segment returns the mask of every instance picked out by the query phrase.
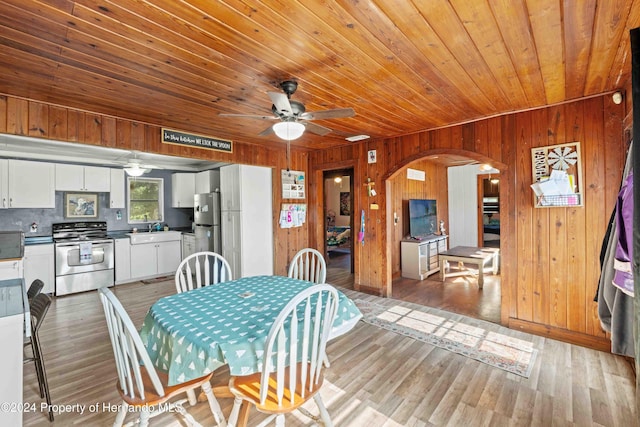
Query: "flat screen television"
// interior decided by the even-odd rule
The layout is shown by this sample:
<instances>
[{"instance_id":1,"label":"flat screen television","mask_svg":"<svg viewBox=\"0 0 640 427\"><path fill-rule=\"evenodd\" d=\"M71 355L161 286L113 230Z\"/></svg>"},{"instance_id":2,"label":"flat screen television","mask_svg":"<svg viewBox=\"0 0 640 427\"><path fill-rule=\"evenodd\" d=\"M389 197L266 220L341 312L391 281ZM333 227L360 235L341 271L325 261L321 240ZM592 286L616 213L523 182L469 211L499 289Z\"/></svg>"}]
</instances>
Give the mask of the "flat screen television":
<instances>
[{"instance_id":1,"label":"flat screen television","mask_svg":"<svg viewBox=\"0 0 640 427\"><path fill-rule=\"evenodd\" d=\"M420 199L409 199L409 225L410 237L415 238L419 238L435 234L438 228L437 215L437 207L436 200Z\"/></svg>"}]
</instances>

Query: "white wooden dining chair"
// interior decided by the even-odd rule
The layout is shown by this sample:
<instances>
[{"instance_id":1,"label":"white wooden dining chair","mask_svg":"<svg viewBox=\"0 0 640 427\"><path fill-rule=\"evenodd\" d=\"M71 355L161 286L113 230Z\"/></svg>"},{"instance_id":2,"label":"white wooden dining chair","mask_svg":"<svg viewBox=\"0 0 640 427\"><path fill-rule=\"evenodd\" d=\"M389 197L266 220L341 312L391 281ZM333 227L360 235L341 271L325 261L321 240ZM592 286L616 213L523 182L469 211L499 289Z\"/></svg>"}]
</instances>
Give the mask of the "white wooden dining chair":
<instances>
[{"instance_id":1,"label":"white wooden dining chair","mask_svg":"<svg viewBox=\"0 0 640 427\"><path fill-rule=\"evenodd\" d=\"M323 362L326 352L326 345L338 308L338 293L332 285L322 284L307 288L295 296L281 311L272 325L266 340L262 360L262 371L248 376L231 376L229 386L231 393L235 396L234 403L229 419L229 426L236 426L240 417L244 423L248 415L248 409L241 414L241 408L244 401L256 407L258 411L271 415L258 426L263 427L275 418L277 426L284 426L285 414L297 409L316 422L322 422L325 427L332 426L331 418L318 392L323 384ZM319 410L319 417L313 415L301 407L306 401L313 398Z\"/></svg>"},{"instance_id":2,"label":"white wooden dining chair","mask_svg":"<svg viewBox=\"0 0 640 427\"><path fill-rule=\"evenodd\" d=\"M315 249L311 248L306 248L299 251L293 258L289 267L288 274L289 277L308 281L319 284L325 283L326 279L326 263L321 253Z\"/></svg>"},{"instance_id":3,"label":"white wooden dining chair","mask_svg":"<svg viewBox=\"0 0 640 427\"><path fill-rule=\"evenodd\" d=\"M192 254L183 259L178 268L175 275L175 281L177 293L183 292L209 285L220 283L232 280L232 275L230 265L219 253L205 251Z\"/></svg>"},{"instance_id":4,"label":"white wooden dining chair","mask_svg":"<svg viewBox=\"0 0 640 427\"><path fill-rule=\"evenodd\" d=\"M98 290L103 306L116 364L118 376L117 388L123 400L122 404L114 422L114 426L121 426L128 412L139 414L138 422L141 427L147 427L150 418L166 411L177 412L181 414L189 425L200 426L182 406L188 399L192 406L198 402L192 398L169 402L167 401L180 394L201 387L208 401L211 411L218 426L226 426L226 421L211 388L210 381L213 373L176 385L168 386L168 375L155 369L145 348L136 328L119 300L107 287Z\"/></svg>"}]
</instances>

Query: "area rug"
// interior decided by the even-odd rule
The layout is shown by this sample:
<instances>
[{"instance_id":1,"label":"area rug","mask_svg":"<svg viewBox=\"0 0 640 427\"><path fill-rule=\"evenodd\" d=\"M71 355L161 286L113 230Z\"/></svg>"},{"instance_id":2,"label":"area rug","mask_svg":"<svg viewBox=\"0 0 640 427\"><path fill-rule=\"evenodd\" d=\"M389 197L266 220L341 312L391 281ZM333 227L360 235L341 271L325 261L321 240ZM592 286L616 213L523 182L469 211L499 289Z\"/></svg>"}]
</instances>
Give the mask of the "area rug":
<instances>
[{"instance_id":1,"label":"area rug","mask_svg":"<svg viewBox=\"0 0 640 427\"><path fill-rule=\"evenodd\" d=\"M484 322L462 316L409 303L396 304L392 299L389 304L382 305L356 298L355 302L363 315L362 321L379 327L450 351L524 377L529 377L538 352L530 342L496 332L482 327Z\"/></svg>"}]
</instances>

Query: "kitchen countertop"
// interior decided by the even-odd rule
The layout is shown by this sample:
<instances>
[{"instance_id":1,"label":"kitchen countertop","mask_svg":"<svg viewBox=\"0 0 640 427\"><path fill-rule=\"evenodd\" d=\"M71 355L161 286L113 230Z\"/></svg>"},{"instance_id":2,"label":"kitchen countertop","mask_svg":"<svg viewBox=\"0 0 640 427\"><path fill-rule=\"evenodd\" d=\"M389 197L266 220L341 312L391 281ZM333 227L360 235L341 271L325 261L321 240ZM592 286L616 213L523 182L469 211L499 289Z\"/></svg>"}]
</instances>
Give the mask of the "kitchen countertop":
<instances>
[{"instance_id":1,"label":"kitchen countertop","mask_svg":"<svg viewBox=\"0 0 640 427\"><path fill-rule=\"evenodd\" d=\"M116 239L127 238L128 240L129 236L128 233L132 233L131 229L125 230L116 230L107 232L108 237ZM181 232L184 234L192 234L192 231L190 227L170 227L168 231L176 231ZM147 233L146 229L145 231L141 231L141 233ZM154 234L154 231L150 232Z\"/></svg>"},{"instance_id":2,"label":"kitchen countertop","mask_svg":"<svg viewBox=\"0 0 640 427\"><path fill-rule=\"evenodd\" d=\"M51 235L47 236L25 236L25 245L47 244L53 243L53 239Z\"/></svg>"}]
</instances>

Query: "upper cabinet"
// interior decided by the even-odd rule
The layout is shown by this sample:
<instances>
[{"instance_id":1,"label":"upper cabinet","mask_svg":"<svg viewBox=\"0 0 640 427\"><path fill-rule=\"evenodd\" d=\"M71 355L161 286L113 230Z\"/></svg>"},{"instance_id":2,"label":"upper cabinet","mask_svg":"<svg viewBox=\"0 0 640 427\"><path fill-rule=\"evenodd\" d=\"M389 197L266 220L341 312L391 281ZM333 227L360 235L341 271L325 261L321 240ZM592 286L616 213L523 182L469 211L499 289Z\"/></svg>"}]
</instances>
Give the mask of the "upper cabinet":
<instances>
[{"instance_id":1,"label":"upper cabinet","mask_svg":"<svg viewBox=\"0 0 640 427\"><path fill-rule=\"evenodd\" d=\"M0 159L0 208L4 209L9 207L8 205L9 201L8 188L8 159Z\"/></svg>"},{"instance_id":2,"label":"upper cabinet","mask_svg":"<svg viewBox=\"0 0 640 427\"><path fill-rule=\"evenodd\" d=\"M118 208L122 209L125 208L126 201L125 200L125 174L123 169L110 168L110 208Z\"/></svg>"},{"instance_id":3,"label":"upper cabinet","mask_svg":"<svg viewBox=\"0 0 640 427\"><path fill-rule=\"evenodd\" d=\"M211 193L220 190L220 170L209 170L197 173L196 172L195 181L195 194L207 193Z\"/></svg>"},{"instance_id":4,"label":"upper cabinet","mask_svg":"<svg viewBox=\"0 0 640 427\"><path fill-rule=\"evenodd\" d=\"M194 207L195 181L195 173L174 173L172 176L172 185L171 194L172 194L171 207L177 208Z\"/></svg>"},{"instance_id":5,"label":"upper cabinet","mask_svg":"<svg viewBox=\"0 0 640 427\"><path fill-rule=\"evenodd\" d=\"M109 168L64 164L55 164L55 189L58 191L81 191L104 192L110 192L110 187L111 177Z\"/></svg>"},{"instance_id":6,"label":"upper cabinet","mask_svg":"<svg viewBox=\"0 0 640 427\"><path fill-rule=\"evenodd\" d=\"M0 208L55 208L55 191L54 187L55 173L55 166L51 163L8 159L1 159L0 164Z\"/></svg>"}]
</instances>

